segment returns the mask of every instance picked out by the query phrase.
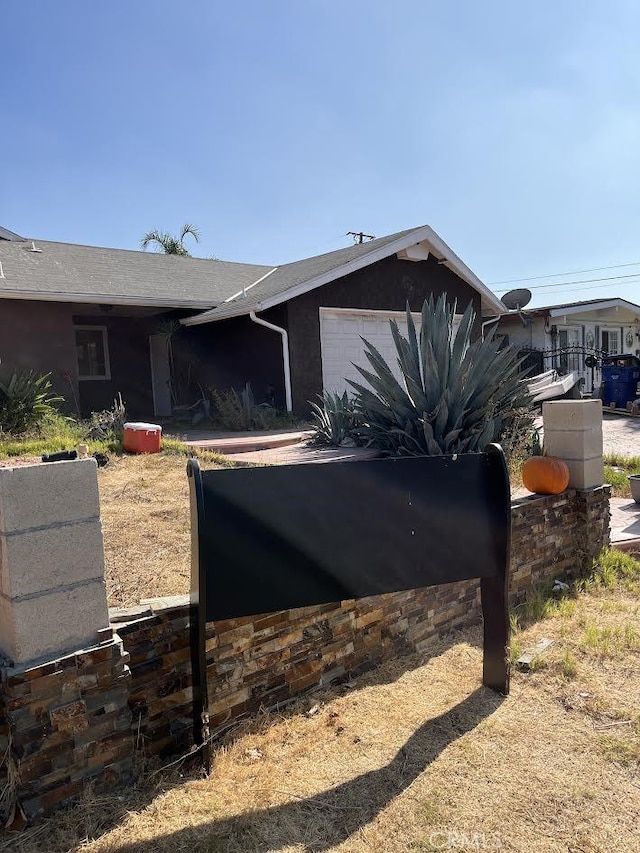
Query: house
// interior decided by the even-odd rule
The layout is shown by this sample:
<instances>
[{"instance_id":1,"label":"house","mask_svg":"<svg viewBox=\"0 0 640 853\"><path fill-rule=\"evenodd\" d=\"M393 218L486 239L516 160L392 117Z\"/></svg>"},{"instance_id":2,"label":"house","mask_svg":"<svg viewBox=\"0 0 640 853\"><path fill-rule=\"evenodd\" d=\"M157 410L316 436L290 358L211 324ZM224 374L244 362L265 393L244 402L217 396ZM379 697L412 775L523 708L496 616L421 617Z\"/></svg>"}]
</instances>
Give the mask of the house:
<instances>
[{"instance_id":1,"label":"house","mask_svg":"<svg viewBox=\"0 0 640 853\"><path fill-rule=\"evenodd\" d=\"M500 315L506 308L429 226L422 226L281 266L248 264L88 246L24 238L0 228L0 378L19 368L51 373L54 386L66 399L68 408L84 414L108 407L120 391L132 417L168 416L176 399L193 400L199 387L240 388L250 381L257 401L268 398L302 416L323 388L343 391L346 376L356 375L351 362L363 360L361 334L373 341L386 356L395 360L388 320L394 316L402 323L407 302L417 312L426 297L446 292L462 311L471 302L477 314L476 333L480 334L481 317Z\"/></svg>"},{"instance_id":2,"label":"house","mask_svg":"<svg viewBox=\"0 0 640 853\"><path fill-rule=\"evenodd\" d=\"M498 324L498 332L505 336L507 342L530 354L528 363L536 373L553 367L563 374L573 371L584 379L583 393L596 394L601 383L600 359L606 354L627 353L640 355L640 305L618 298L607 298L564 303L504 314Z\"/></svg>"}]
</instances>

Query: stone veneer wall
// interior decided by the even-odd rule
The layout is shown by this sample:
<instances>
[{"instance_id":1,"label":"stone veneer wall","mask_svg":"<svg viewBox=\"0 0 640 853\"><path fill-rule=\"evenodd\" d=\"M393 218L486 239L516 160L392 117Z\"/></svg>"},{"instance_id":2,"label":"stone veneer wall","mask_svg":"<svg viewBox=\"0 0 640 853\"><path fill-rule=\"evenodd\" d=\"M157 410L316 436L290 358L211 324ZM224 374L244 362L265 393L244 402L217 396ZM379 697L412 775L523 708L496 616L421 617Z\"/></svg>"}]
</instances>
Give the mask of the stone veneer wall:
<instances>
[{"instance_id":1,"label":"stone veneer wall","mask_svg":"<svg viewBox=\"0 0 640 853\"><path fill-rule=\"evenodd\" d=\"M316 686L361 673L393 654L426 650L431 642L452 631L480 620L479 582L464 582L343 602L339 605L327 605L212 623L208 627L207 640L211 729L222 726L244 714L287 701ZM139 730L150 753L162 753L187 748L191 741L191 703L188 610L183 598L153 600L130 621L118 625L118 631L129 654L132 679L130 699L134 727ZM512 504L511 600L520 602L533 586L556 577L575 574L609 542L609 486L581 492L570 490L558 496L522 498ZM122 611L115 618L131 620L133 614Z\"/></svg>"},{"instance_id":2,"label":"stone veneer wall","mask_svg":"<svg viewBox=\"0 0 640 853\"><path fill-rule=\"evenodd\" d=\"M31 820L76 796L88 779L95 779L98 787L128 779L133 771L134 738L131 713L128 703L131 678L127 655L118 636L114 635L95 647L21 670L0 666L0 759L5 759L0 768L0 791L9 783L4 803L0 803L0 826L11 817L20 822L20 812L12 813L17 799L23 816Z\"/></svg>"},{"instance_id":3,"label":"stone veneer wall","mask_svg":"<svg viewBox=\"0 0 640 853\"><path fill-rule=\"evenodd\" d=\"M111 612L118 635L90 652L74 654L15 675L0 667L0 755L10 755L11 775L17 774L16 794L29 819L76 795L87 778L95 777L101 783L128 775L136 745L153 754L168 754L188 749L191 743L191 703L188 607L184 598L158 600L131 610ZM451 631L480 620L478 581L469 581L431 588L209 624L207 645L212 729L222 728L242 716L290 700L315 687L361 673L394 654L427 650L430 643ZM606 486L583 491L570 490L559 496L525 498L512 503L511 599L521 601L532 587L549 579L575 574L608 543L610 489ZM0 769L0 789L7 783L7 762Z\"/></svg>"}]
</instances>

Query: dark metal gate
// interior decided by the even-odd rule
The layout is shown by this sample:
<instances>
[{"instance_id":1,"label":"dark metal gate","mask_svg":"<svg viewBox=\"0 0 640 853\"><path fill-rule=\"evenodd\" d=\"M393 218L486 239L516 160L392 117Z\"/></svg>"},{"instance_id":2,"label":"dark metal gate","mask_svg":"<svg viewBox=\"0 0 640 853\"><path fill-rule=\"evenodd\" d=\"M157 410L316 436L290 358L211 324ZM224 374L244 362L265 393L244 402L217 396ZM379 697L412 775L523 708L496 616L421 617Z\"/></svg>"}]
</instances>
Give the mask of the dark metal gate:
<instances>
[{"instance_id":1,"label":"dark metal gate","mask_svg":"<svg viewBox=\"0 0 640 853\"><path fill-rule=\"evenodd\" d=\"M583 396L598 396L601 383L601 373L602 359L609 354L599 349L576 345L568 347L543 350L524 348L519 351L519 355L525 359L521 369L529 371L528 375L532 376L554 368L561 377L573 371L583 380L582 390Z\"/></svg>"},{"instance_id":2,"label":"dark metal gate","mask_svg":"<svg viewBox=\"0 0 640 853\"><path fill-rule=\"evenodd\" d=\"M195 742L203 748L205 764L209 766L208 694L205 649L206 622L394 592L480 577L484 630L483 684L502 693L508 692L509 619L507 610L511 523L509 478L502 448L493 444L486 453L224 470L201 471L196 460L189 461L192 529L192 657Z\"/></svg>"}]
</instances>

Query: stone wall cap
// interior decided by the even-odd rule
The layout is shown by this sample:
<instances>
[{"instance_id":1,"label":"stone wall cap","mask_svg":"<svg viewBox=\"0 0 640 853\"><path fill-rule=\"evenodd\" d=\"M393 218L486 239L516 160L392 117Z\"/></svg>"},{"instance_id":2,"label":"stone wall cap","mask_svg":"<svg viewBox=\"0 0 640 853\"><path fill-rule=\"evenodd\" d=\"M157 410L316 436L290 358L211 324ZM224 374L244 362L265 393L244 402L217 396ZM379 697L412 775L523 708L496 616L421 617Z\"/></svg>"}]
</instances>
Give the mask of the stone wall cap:
<instances>
[{"instance_id":1,"label":"stone wall cap","mask_svg":"<svg viewBox=\"0 0 640 853\"><path fill-rule=\"evenodd\" d=\"M108 646L122 648L122 641L118 634L114 633L112 639L63 653L58 656L45 656L22 663L15 664L9 660L3 673L3 679L15 676L20 676L28 678L30 674L44 667L52 667L52 671L59 671L71 666L78 665L77 658L84 655L90 655L95 652L102 652Z\"/></svg>"},{"instance_id":2,"label":"stone wall cap","mask_svg":"<svg viewBox=\"0 0 640 853\"><path fill-rule=\"evenodd\" d=\"M537 501L545 501L561 499L565 500L567 498L572 496L577 490L572 488L570 488L559 494L549 495L544 495L533 493L529 495L522 496L511 501L511 505L512 509L527 505Z\"/></svg>"},{"instance_id":3,"label":"stone wall cap","mask_svg":"<svg viewBox=\"0 0 640 853\"><path fill-rule=\"evenodd\" d=\"M133 621L145 617L152 616L152 609L148 606L139 605L127 608L109 607L109 619L110 623L119 623Z\"/></svg>"},{"instance_id":4,"label":"stone wall cap","mask_svg":"<svg viewBox=\"0 0 640 853\"><path fill-rule=\"evenodd\" d=\"M54 465L58 468L73 465L83 464L84 465L90 464L97 469L97 460L93 457L86 457L72 460L60 460L55 462L45 463L39 460L27 463L22 463L13 465L9 464L3 464L0 468L0 476L10 473L17 472L27 472L27 476L35 468L42 470L44 465L47 469Z\"/></svg>"}]
</instances>

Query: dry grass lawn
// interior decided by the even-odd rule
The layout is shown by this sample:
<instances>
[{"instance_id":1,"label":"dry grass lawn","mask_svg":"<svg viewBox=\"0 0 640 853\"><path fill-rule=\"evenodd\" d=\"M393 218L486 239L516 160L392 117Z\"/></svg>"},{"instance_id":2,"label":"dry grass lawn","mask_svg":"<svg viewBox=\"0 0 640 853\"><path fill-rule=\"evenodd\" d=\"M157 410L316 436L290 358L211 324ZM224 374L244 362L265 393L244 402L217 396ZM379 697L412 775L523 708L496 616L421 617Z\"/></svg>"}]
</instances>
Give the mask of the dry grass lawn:
<instances>
[{"instance_id":1,"label":"dry grass lawn","mask_svg":"<svg viewBox=\"0 0 640 853\"><path fill-rule=\"evenodd\" d=\"M110 606L123 607L137 605L141 599L189 593L190 582L190 528L188 484L186 474L186 458L181 455L113 456L109 465L98 472L105 553L107 593ZM213 454L201 453L199 462L203 468L221 467L220 458ZM522 487L520 466L515 464L511 474L513 490Z\"/></svg>"},{"instance_id":2,"label":"dry grass lawn","mask_svg":"<svg viewBox=\"0 0 640 853\"><path fill-rule=\"evenodd\" d=\"M503 850L531 853L638 853L640 849L640 632L640 566L627 564L627 579L615 580L610 568L580 594L551 603L539 602L520 617L542 617L516 635L514 645L523 648L544 636L556 643L528 674L514 673L511 694L506 700L479 686L481 659L479 630L454 635L427 659L402 658L384 666L357 682L310 697L285 714L268 714L238 731L216 750L213 774L205 780L196 769L173 768L166 776L151 775L116 799L87 797L82 805L6 842L15 853L53 853L82 850L93 853L203 853L209 851L248 853L323 851L363 852Z\"/></svg>"},{"instance_id":3,"label":"dry grass lawn","mask_svg":"<svg viewBox=\"0 0 640 853\"><path fill-rule=\"evenodd\" d=\"M99 486L104 537L107 592L110 606L129 606L138 604L141 598L189 593L190 580L190 531L188 483L186 475L186 459L183 455L115 456L107 467L99 470ZM217 466L205 460L200 462L203 468Z\"/></svg>"}]
</instances>

